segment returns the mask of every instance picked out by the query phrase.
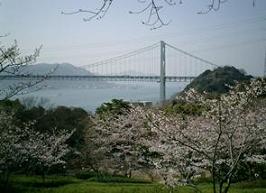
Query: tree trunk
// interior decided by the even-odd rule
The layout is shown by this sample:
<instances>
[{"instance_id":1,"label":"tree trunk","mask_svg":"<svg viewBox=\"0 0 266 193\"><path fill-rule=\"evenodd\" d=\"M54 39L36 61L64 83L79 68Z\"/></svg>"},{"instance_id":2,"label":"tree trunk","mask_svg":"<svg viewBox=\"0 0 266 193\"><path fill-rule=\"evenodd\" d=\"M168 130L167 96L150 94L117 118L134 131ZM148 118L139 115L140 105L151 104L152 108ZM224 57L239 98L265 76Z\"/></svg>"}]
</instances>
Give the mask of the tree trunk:
<instances>
[{"instance_id":1,"label":"tree trunk","mask_svg":"<svg viewBox=\"0 0 266 193\"><path fill-rule=\"evenodd\" d=\"M169 193L173 193L174 192L174 188L172 187L169 188Z\"/></svg>"},{"instance_id":2,"label":"tree trunk","mask_svg":"<svg viewBox=\"0 0 266 193\"><path fill-rule=\"evenodd\" d=\"M5 171L4 170L3 177L3 191L5 192L9 192L8 189L9 181L10 173L8 169Z\"/></svg>"},{"instance_id":3,"label":"tree trunk","mask_svg":"<svg viewBox=\"0 0 266 193\"><path fill-rule=\"evenodd\" d=\"M231 176L228 180L228 183L223 193L227 193L230 187L231 183Z\"/></svg>"},{"instance_id":4,"label":"tree trunk","mask_svg":"<svg viewBox=\"0 0 266 193\"><path fill-rule=\"evenodd\" d=\"M223 193L223 186L224 182L222 180L219 184L219 193Z\"/></svg>"},{"instance_id":5,"label":"tree trunk","mask_svg":"<svg viewBox=\"0 0 266 193\"><path fill-rule=\"evenodd\" d=\"M216 193L216 181L214 168L213 166L212 173L212 179L213 189L213 193Z\"/></svg>"},{"instance_id":6,"label":"tree trunk","mask_svg":"<svg viewBox=\"0 0 266 193\"><path fill-rule=\"evenodd\" d=\"M127 177L130 178L132 177L132 170L130 169L128 169L127 173Z\"/></svg>"},{"instance_id":7,"label":"tree trunk","mask_svg":"<svg viewBox=\"0 0 266 193\"><path fill-rule=\"evenodd\" d=\"M43 166L42 169L42 182L45 183L45 170Z\"/></svg>"}]
</instances>

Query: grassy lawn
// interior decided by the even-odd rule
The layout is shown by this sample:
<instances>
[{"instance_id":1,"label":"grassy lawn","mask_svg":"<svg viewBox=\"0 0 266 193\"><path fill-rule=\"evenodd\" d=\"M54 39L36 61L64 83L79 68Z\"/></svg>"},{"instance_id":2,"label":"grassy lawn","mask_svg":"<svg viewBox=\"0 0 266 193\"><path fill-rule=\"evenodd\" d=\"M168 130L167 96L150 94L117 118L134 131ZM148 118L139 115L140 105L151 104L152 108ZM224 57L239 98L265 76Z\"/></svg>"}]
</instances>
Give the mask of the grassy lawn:
<instances>
[{"instance_id":1,"label":"grassy lawn","mask_svg":"<svg viewBox=\"0 0 266 193\"><path fill-rule=\"evenodd\" d=\"M51 176L47 177L46 181L43 183L41 178L37 176L33 177L19 176L15 176L11 178L11 184L12 184L6 192L11 193L38 193L36 192L45 193L167 193L168 191L162 185L153 183L103 183L95 182L88 180L81 180L73 177L65 176L67 177ZM266 180L262 181L250 182L245 182L234 184L232 186L230 193L266 193ZM201 191L205 193L212 193L211 184L203 183L198 186ZM177 193L194 193L193 189L189 187L179 187L174 191Z\"/></svg>"}]
</instances>

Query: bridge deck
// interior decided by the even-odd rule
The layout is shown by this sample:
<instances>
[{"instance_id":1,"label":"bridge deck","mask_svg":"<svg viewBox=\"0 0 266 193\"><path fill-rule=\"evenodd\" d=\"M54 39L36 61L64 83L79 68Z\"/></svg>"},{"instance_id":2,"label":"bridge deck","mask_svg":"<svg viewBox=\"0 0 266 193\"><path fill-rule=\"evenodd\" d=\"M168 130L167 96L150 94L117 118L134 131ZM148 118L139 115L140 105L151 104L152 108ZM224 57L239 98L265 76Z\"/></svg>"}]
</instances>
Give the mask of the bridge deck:
<instances>
[{"instance_id":1,"label":"bridge deck","mask_svg":"<svg viewBox=\"0 0 266 193\"><path fill-rule=\"evenodd\" d=\"M46 76L42 75L15 75L17 76L11 75L0 75L0 80L29 80L36 79L57 80L77 80L98 81L134 81L155 82L160 82L160 76L141 76L121 75L83 75L50 75ZM196 77L192 76L166 76L165 78L166 82L187 82L191 81Z\"/></svg>"}]
</instances>

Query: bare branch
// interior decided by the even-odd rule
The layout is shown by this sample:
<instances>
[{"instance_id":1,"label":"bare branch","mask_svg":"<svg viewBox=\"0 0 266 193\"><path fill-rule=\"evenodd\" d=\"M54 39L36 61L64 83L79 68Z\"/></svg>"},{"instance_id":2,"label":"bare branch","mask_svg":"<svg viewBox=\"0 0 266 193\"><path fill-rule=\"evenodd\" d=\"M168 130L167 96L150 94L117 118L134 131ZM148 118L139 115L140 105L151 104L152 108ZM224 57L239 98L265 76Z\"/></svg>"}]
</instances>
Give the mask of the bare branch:
<instances>
[{"instance_id":1,"label":"bare branch","mask_svg":"<svg viewBox=\"0 0 266 193\"><path fill-rule=\"evenodd\" d=\"M83 18L83 22L84 21L86 22L91 20L95 18L99 20L100 19L101 19L105 16L107 12L110 8L114 0L103 0L101 7L97 9L94 11L82 9L79 9L75 11L69 12L62 11L61 14L68 15L72 15L82 13L87 13L91 15L91 16L87 18Z\"/></svg>"},{"instance_id":2,"label":"bare branch","mask_svg":"<svg viewBox=\"0 0 266 193\"><path fill-rule=\"evenodd\" d=\"M229 0L210 0L210 2L207 6L207 9L205 11L201 11L197 13L200 14L206 14L210 12L211 11L218 11L220 9L221 5L222 4L228 1Z\"/></svg>"},{"instance_id":3,"label":"bare branch","mask_svg":"<svg viewBox=\"0 0 266 193\"><path fill-rule=\"evenodd\" d=\"M26 66L35 62L36 62L36 60L39 55L42 46L36 49L32 55L24 56L25 57L20 56L20 51L17 45L17 43L15 40L14 44L7 48L3 47L4 46L0 47L0 73L6 73L15 75L19 73L19 71L23 69Z\"/></svg>"},{"instance_id":4,"label":"bare branch","mask_svg":"<svg viewBox=\"0 0 266 193\"><path fill-rule=\"evenodd\" d=\"M166 21L162 19L160 11L166 7L167 6L175 6L179 1L179 4L183 4L183 0L135 0L139 3L143 5L143 6L140 10L134 11L129 11L130 14L146 14L146 18L142 21L142 24L149 26L151 29L155 29L160 28L167 25L171 22L170 20ZM68 12L62 11L61 13L65 15L73 15L77 14L86 13L90 15L88 18L82 18L85 22L89 21L93 19L97 19L98 20L103 18L106 14L110 8L114 1L115 0L102 0L101 6L95 10L84 9L80 9L73 11ZM206 14L212 11L217 11L221 8L221 4L225 3L229 0L209 0L206 10L200 11L199 10L198 14ZM253 6L254 8L256 1L256 0L252 0Z\"/></svg>"},{"instance_id":5,"label":"bare branch","mask_svg":"<svg viewBox=\"0 0 266 193\"><path fill-rule=\"evenodd\" d=\"M2 35L0 35L0 38L6 37L10 35L10 33L6 33Z\"/></svg>"},{"instance_id":6,"label":"bare branch","mask_svg":"<svg viewBox=\"0 0 266 193\"><path fill-rule=\"evenodd\" d=\"M5 99L10 98L15 95L29 93L40 89L43 87L37 87L37 85L47 79L49 75L55 71L57 67L53 69L48 73L44 76L37 80L33 80L28 78L32 73L25 71L29 65L35 63L38 56L42 47L42 46L34 50L33 54L25 56L21 56L21 54L16 41L14 41L13 45L7 47L0 45L0 81L2 82L7 79L11 77L13 80L15 76L20 81L11 82L7 81L2 85L6 86L0 88L0 99L3 98Z\"/></svg>"},{"instance_id":7,"label":"bare branch","mask_svg":"<svg viewBox=\"0 0 266 193\"><path fill-rule=\"evenodd\" d=\"M210 12L211 11L219 11L221 7L221 4L228 2L228 0L210 0L210 2L207 6L207 9L203 11L198 12L198 14L206 14ZM257 0L252 0L252 4L254 8L255 7L256 1Z\"/></svg>"},{"instance_id":8,"label":"bare branch","mask_svg":"<svg viewBox=\"0 0 266 193\"><path fill-rule=\"evenodd\" d=\"M12 97L16 95L22 95L31 93L42 89L46 86L39 84L41 83L48 79L48 77L56 71L59 65L58 65L49 72L43 76L40 76L40 78L36 80L32 80L27 78L33 75L27 71L26 73L17 75L18 74L12 74L13 76L17 76L22 78L22 79L19 83L15 83L10 85L5 89L0 90L0 96L4 95L5 97L3 98L7 99ZM0 79L0 80L4 80L2 79ZM22 80L25 79L24 81Z\"/></svg>"},{"instance_id":9,"label":"bare branch","mask_svg":"<svg viewBox=\"0 0 266 193\"><path fill-rule=\"evenodd\" d=\"M147 13L148 16L147 16L146 20L142 21L142 24L146 25L151 27L151 29L156 29L169 24L171 22L169 21L165 22L161 17L160 13L159 13L164 7L165 6L160 4L154 0L148 0L150 1L144 0L142 1L138 0L138 2L145 4L144 8L138 11L131 11L128 13L133 14L138 14ZM176 5L176 1L172 0L164 0L164 2L167 6L171 6Z\"/></svg>"}]
</instances>

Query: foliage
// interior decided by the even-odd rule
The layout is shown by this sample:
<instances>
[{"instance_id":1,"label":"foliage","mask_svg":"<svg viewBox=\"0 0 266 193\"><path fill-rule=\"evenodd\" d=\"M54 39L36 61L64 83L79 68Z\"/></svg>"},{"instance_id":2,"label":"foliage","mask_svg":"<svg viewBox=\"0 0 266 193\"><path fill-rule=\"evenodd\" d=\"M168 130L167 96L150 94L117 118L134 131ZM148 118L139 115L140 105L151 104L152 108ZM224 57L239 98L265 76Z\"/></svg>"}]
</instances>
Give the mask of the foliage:
<instances>
[{"instance_id":1,"label":"foliage","mask_svg":"<svg viewBox=\"0 0 266 193\"><path fill-rule=\"evenodd\" d=\"M63 130L63 129L69 131L73 130L73 129L77 130L75 132L68 141L68 144L72 147L78 148L79 150L84 143L84 132L87 122L88 118L88 113L84 110L80 108L72 108L66 107L60 106L62 107L56 107L55 109L51 109L44 112L44 113L37 121L34 126L37 130L42 131L54 132L52 131L47 130L47 128L56 127L58 131ZM31 109L31 111L33 110L35 109Z\"/></svg>"},{"instance_id":2,"label":"foliage","mask_svg":"<svg viewBox=\"0 0 266 193\"><path fill-rule=\"evenodd\" d=\"M91 179L89 178L95 177L99 175L99 173L94 171L81 171L75 174L75 176L76 178L84 180Z\"/></svg>"},{"instance_id":3,"label":"foliage","mask_svg":"<svg viewBox=\"0 0 266 193\"><path fill-rule=\"evenodd\" d=\"M168 114L175 114L192 115L201 115L204 110L204 107L196 103L189 103L184 101L178 100L174 100L167 104L163 107L165 112Z\"/></svg>"},{"instance_id":4,"label":"foliage","mask_svg":"<svg viewBox=\"0 0 266 193\"><path fill-rule=\"evenodd\" d=\"M25 106L26 109L30 109L34 107L39 107L48 108L48 109L52 107L51 103L50 105L49 103L49 99L48 99L44 97L30 96L26 96L28 97L23 97L20 101L23 106Z\"/></svg>"},{"instance_id":5,"label":"foliage","mask_svg":"<svg viewBox=\"0 0 266 193\"><path fill-rule=\"evenodd\" d=\"M53 109L49 109L47 110L40 106L34 106L30 108L27 108L18 101L20 100L14 100L14 101L6 99L0 101L0 109L6 112L13 113L13 122L16 126L20 127L27 123L31 123L30 127L38 132L43 133L49 133L51 134L55 132L59 132L63 130L70 131L76 129L74 133L68 141L68 143L71 147L80 148L84 143L84 131L88 124L89 120L89 116L87 112L81 108L72 108L61 106L57 107ZM56 128L56 131L53 129Z\"/></svg>"},{"instance_id":6,"label":"foliage","mask_svg":"<svg viewBox=\"0 0 266 193\"><path fill-rule=\"evenodd\" d=\"M14 100L10 100L6 99L4 100L0 100L0 107L1 111L4 111L8 113L13 113L11 112L15 113L20 112L25 110L25 107L22 105L21 104L19 100L18 99Z\"/></svg>"},{"instance_id":7,"label":"foliage","mask_svg":"<svg viewBox=\"0 0 266 193\"><path fill-rule=\"evenodd\" d=\"M96 114L102 116L114 116L123 114L125 112L129 111L130 107L129 103L124 101L121 99L112 99L111 102L107 102L102 104L101 106L96 109Z\"/></svg>"},{"instance_id":8,"label":"foliage","mask_svg":"<svg viewBox=\"0 0 266 193\"><path fill-rule=\"evenodd\" d=\"M223 67L219 67L213 70L214 71L208 70L207 70L200 75L191 82L184 90L187 91L192 88L196 90L197 91L202 93L203 91L214 94L220 94L229 92L230 88L230 86L235 86L237 82L245 82L249 81L252 77L252 76L245 75L244 73L237 69L233 67L227 66Z\"/></svg>"},{"instance_id":9,"label":"foliage","mask_svg":"<svg viewBox=\"0 0 266 193\"><path fill-rule=\"evenodd\" d=\"M63 132L74 132L66 142L71 148L71 153L67 154L64 158L67 163L67 169L71 169L77 168L81 169L83 161L80 153L78 152L82 149L85 149L85 136L86 130L91 130L91 116L84 110L80 108L58 107L51 109L45 109L40 106L34 106L31 108L27 108L19 102L19 100L12 101L7 99L0 101L0 109L4 112L8 113L12 113L11 119L13 125L19 128L24 128L25 124L32 130L43 135L59 135ZM66 172L66 169L61 167L53 167L55 166L49 168L49 173L62 173ZM36 174L41 174L41 169L34 166L35 168L33 172Z\"/></svg>"},{"instance_id":10,"label":"foliage","mask_svg":"<svg viewBox=\"0 0 266 193\"><path fill-rule=\"evenodd\" d=\"M234 182L245 181L249 180L249 181L261 179L266 179L266 163L250 162L245 161L241 161L239 164L236 174L233 176L232 181Z\"/></svg>"}]
</instances>

